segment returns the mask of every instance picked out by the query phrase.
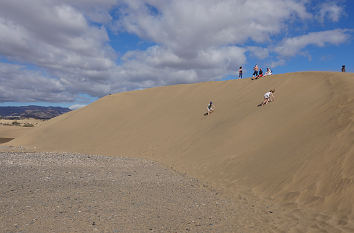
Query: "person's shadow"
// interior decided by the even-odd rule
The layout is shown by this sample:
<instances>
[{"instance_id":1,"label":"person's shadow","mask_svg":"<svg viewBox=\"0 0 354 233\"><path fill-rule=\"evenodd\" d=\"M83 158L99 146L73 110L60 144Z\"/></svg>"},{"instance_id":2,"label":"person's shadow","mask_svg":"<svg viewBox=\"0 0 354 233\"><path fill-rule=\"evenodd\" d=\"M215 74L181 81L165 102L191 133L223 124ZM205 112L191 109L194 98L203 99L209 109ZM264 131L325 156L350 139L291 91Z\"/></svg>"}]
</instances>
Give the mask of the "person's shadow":
<instances>
[{"instance_id":1,"label":"person's shadow","mask_svg":"<svg viewBox=\"0 0 354 233\"><path fill-rule=\"evenodd\" d=\"M261 107L262 105L262 103L261 103L257 105L257 107Z\"/></svg>"}]
</instances>

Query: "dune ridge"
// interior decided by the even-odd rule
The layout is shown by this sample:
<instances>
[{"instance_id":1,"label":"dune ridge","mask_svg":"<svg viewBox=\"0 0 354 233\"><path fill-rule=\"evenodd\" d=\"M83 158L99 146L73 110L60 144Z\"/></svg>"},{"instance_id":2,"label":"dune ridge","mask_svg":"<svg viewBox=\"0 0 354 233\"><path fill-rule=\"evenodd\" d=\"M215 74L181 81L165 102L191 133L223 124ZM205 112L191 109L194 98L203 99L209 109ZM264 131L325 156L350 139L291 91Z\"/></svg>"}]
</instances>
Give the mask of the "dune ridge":
<instances>
[{"instance_id":1,"label":"dune ridge","mask_svg":"<svg viewBox=\"0 0 354 233\"><path fill-rule=\"evenodd\" d=\"M326 212L347 219L353 219L354 193L354 73L318 72L299 72L274 76L253 81L249 79L211 82L160 87L122 93L106 96L84 108L64 114L49 121L8 143L9 145L33 147L40 151L58 151L101 154L106 155L140 157L155 160L188 174L223 190L232 196L241 191L250 192L259 197L275 200L293 209L306 208L319 212ZM271 88L275 88L276 101L261 107L256 107L262 100L263 94ZM208 116L202 116L210 99L216 104L216 112Z\"/></svg>"}]
</instances>

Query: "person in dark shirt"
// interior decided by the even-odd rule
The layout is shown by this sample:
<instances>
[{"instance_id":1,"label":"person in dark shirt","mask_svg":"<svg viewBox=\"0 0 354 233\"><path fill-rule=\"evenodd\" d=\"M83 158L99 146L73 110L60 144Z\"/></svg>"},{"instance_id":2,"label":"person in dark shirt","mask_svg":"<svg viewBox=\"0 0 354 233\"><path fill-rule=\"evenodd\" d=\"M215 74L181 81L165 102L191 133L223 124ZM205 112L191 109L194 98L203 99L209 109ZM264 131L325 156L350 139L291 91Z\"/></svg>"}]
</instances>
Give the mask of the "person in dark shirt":
<instances>
[{"instance_id":1,"label":"person in dark shirt","mask_svg":"<svg viewBox=\"0 0 354 233\"><path fill-rule=\"evenodd\" d=\"M239 78L242 79L242 75L243 69L242 71L242 66L240 66L239 71Z\"/></svg>"},{"instance_id":2,"label":"person in dark shirt","mask_svg":"<svg viewBox=\"0 0 354 233\"><path fill-rule=\"evenodd\" d=\"M215 109L215 106L211 100L207 107L207 111L206 115L210 115Z\"/></svg>"},{"instance_id":3,"label":"person in dark shirt","mask_svg":"<svg viewBox=\"0 0 354 233\"><path fill-rule=\"evenodd\" d=\"M253 69L254 70L253 77L257 77L258 75L258 69L259 69L257 64L256 64Z\"/></svg>"}]
</instances>

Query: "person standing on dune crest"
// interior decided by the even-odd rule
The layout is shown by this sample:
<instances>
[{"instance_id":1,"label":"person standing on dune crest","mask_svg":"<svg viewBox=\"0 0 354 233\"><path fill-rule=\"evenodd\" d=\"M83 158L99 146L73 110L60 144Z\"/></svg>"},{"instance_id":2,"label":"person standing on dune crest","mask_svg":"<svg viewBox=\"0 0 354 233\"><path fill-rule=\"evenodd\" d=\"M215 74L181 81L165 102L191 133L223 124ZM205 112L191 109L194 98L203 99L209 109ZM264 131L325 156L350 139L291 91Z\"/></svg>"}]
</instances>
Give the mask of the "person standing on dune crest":
<instances>
[{"instance_id":1,"label":"person standing on dune crest","mask_svg":"<svg viewBox=\"0 0 354 233\"><path fill-rule=\"evenodd\" d=\"M240 66L239 69L239 78L242 79L242 72L243 74L242 66Z\"/></svg>"},{"instance_id":2,"label":"person standing on dune crest","mask_svg":"<svg viewBox=\"0 0 354 233\"><path fill-rule=\"evenodd\" d=\"M253 69L254 71L252 76L254 77L252 78L257 78L258 76L258 72L259 68L257 64L256 64Z\"/></svg>"}]
</instances>

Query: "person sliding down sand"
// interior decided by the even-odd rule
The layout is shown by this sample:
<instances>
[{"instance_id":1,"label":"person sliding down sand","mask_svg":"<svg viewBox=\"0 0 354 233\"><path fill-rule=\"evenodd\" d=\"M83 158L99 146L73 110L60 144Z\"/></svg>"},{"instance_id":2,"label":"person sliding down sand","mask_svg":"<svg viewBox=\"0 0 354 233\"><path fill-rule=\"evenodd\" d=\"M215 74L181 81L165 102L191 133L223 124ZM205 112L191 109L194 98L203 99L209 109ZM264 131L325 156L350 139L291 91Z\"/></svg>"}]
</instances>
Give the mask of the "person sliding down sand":
<instances>
[{"instance_id":1,"label":"person sliding down sand","mask_svg":"<svg viewBox=\"0 0 354 233\"><path fill-rule=\"evenodd\" d=\"M206 115L210 115L215 109L215 106L212 102L211 100L207 107L207 111Z\"/></svg>"},{"instance_id":2,"label":"person sliding down sand","mask_svg":"<svg viewBox=\"0 0 354 233\"><path fill-rule=\"evenodd\" d=\"M264 96L264 101L258 106L262 106L270 102L274 101L274 95L275 89L271 90L270 91L265 93Z\"/></svg>"}]
</instances>

